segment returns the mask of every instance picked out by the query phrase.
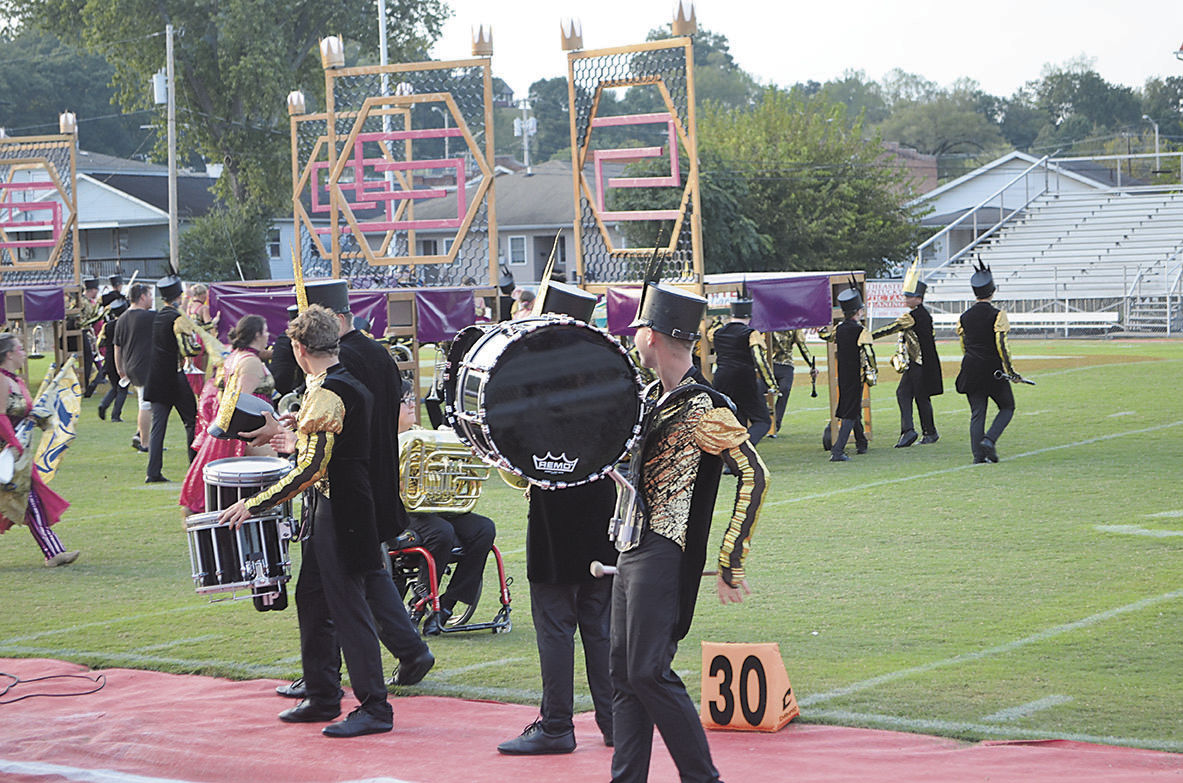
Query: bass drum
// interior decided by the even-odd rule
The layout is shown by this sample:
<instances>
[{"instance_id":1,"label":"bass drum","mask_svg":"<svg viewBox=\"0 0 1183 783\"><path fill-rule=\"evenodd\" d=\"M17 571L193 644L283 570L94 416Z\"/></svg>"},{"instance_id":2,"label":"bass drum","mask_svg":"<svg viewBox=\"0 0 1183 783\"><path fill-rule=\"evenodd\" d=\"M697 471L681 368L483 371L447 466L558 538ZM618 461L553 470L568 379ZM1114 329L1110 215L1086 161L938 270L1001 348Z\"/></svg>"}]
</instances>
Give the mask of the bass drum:
<instances>
[{"instance_id":1,"label":"bass drum","mask_svg":"<svg viewBox=\"0 0 1183 783\"><path fill-rule=\"evenodd\" d=\"M456 384L458 372L465 356L473 346L491 330L496 328L496 325L480 324L467 326L458 332L449 345L446 354L444 371L441 384L445 414L449 422L453 420L456 409ZM466 445L472 445L465 440Z\"/></svg>"},{"instance_id":2,"label":"bass drum","mask_svg":"<svg viewBox=\"0 0 1183 783\"><path fill-rule=\"evenodd\" d=\"M627 452L641 429L640 381L636 369L619 343L603 331L574 319L547 317L503 323L483 333L459 363L454 390L456 400L453 421L458 436L486 460L546 488L563 488L602 478Z\"/></svg>"}]
</instances>

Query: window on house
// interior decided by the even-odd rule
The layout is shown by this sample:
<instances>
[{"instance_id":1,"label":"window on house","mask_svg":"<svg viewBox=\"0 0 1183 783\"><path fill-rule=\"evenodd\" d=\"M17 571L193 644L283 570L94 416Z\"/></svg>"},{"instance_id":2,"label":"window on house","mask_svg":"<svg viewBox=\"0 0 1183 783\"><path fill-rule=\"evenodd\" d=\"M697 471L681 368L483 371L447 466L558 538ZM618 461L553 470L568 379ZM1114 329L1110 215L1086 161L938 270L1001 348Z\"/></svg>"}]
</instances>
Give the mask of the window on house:
<instances>
[{"instance_id":1,"label":"window on house","mask_svg":"<svg viewBox=\"0 0 1183 783\"><path fill-rule=\"evenodd\" d=\"M425 239L420 241L421 255L428 256L438 255L438 244L436 239Z\"/></svg>"},{"instance_id":2,"label":"window on house","mask_svg":"<svg viewBox=\"0 0 1183 783\"><path fill-rule=\"evenodd\" d=\"M527 237L523 235L508 237L508 260L511 265L525 265L527 262Z\"/></svg>"},{"instance_id":3,"label":"window on house","mask_svg":"<svg viewBox=\"0 0 1183 783\"><path fill-rule=\"evenodd\" d=\"M280 247L281 243L280 236L280 230L277 228L272 228L268 230L267 238L268 252L270 259L279 259L281 256Z\"/></svg>"},{"instance_id":4,"label":"window on house","mask_svg":"<svg viewBox=\"0 0 1183 783\"><path fill-rule=\"evenodd\" d=\"M454 238L447 238L443 240L443 254L448 254L451 250L454 243Z\"/></svg>"}]
</instances>

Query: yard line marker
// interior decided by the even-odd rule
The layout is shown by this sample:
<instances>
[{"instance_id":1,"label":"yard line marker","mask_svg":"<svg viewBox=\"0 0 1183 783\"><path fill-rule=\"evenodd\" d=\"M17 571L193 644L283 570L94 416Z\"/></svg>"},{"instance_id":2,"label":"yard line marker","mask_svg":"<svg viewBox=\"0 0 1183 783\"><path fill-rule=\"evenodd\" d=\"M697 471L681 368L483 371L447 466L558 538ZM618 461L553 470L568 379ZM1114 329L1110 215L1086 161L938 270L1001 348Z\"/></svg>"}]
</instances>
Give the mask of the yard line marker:
<instances>
[{"instance_id":1,"label":"yard line marker","mask_svg":"<svg viewBox=\"0 0 1183 783\"><path fill-rule=\"evenodd\" d=\"M76 660L80 658L98 658L119 663L138 665L145 668L153 666L166 666L189 669L212 667L219 667L235 674L280 679L285 677L288 669L276 665L246 664L236 661L227 661L212 659L189 659L146 655L131 653L117 653L67 648L31 647L4 644L0 643L0 654L8 654L15 653Z\"/></svg>"},{"instance_id":2,"label":"yard line marker","mask_svg":"<svg viewBox=\"0 0 1183 783\"><path fill-rule=\"evenodd\" d=\"M1132 415L1136 415L1136 411L1122 411L1120 412L1116 412L1108 415L1107 418L1114 418L1128 416Z\"/></svg>"},{"instance_id":3,"label":"yard line marker","mask_svg":"<svg viewBox=\"0 0 1183 783\"><path fill-rule=\"evenodd\" d=\"M0 759L0 773L45 777L56 776L69 781L77 781L81 783L192 783L181 779L150 777L103 769L85 769L56 764Z\"/></svg>"},{"instance_id":4,"label":"yard line marker","mask_svg":"<svg viewBox=\"0 0 1183 783\"><path fill-rule=\"evenodd\" d=\"M1144 598L1129 604L1104 611L1072 622L1051 627L1028 636L976 651L960 654L944 659L890 672L826 692L798 698L799 706L804 707L872 688L880 685L938 669L979 660L996 655L1008 653L1030 644L1041 642L1059 635L1089 627L1129 612L1138 611L1162 602L1183 597L1183 588L1157 596Z\"/></svg>"},{"instance_id":5,"label":"yard line marker","mask_svg":"<svg viewBox=\"0 0 1183 783\"><path fill-rule=\"evenodd\" d=\"M1149 529L1134 525L1095 525L1095 529L1101 532L1107 532L1161 538L1183 536L1183 531L1171 530L1163 530Z\"/></svg>"},{"instance_id":6,"label":"yard line marker","mask_svg":"<svg viewBox=\"0 0 1183 783\"><path fill-rule=\"evenodd\" d=\"M211 634L195 637L184 638L162 643L134 648L131 652L141 654L154 651L162 650L181 645L196 642L218 639L223 638L219 635Z\"/></svg>"},{"instance_id":7,"label":"yard line marker","mask_svg":"<svg viewBox=\"0 0 1183 783\"><path fill-rule=\"evenodd\" d=\"M1183 510L1170 510L1147 515L1150 518L1176 518L1183 517Z\"/></svg>"},{"instance_id":8,"label":"yard line marker","mask_svg":"<svg viewBox=\"0 0 1183 783\"><path fill-rule=\"evenodd\" d=\"M1173 740L1132 738L1032 729L977 723L903 717L874 713L865 713L846 710L822 709L808 711L807 718L819 718L844 724L876 725L916 732L930 733L935 730L956 733L970 732L990 736L997 736L1009 739L1054 739L1101 744L1126 746L1177 752L1183 750L1183 741Z\"/></svg>"},{"instance_id":9,"label":"yard line marker","mask_svg":"<svg viewBox=\"0 0 1183 783\"><path fill-rule=\"evenodd\" d=\"M1013 706L984 717L980 720L988 722L1006 722L1024 718L1041 711L1073 701L1072 696L1060 695L1050 695L1043 698L1020 705Z\"/></svg>"},{"instance_id":10,"label":"yard line marker","mask_svg":"<svg viewBox=\"0 0 1183 783\"><path fill-rule=\"evenodd\" d=\"M906 480L921 480L969 469L991 469L985 464L962 463L963 464L910 476L901 476L858 484L825 492L803 495L763 503L764 508L812 500L823 499L846 493L863 491L885 485L894 485ZM1019 459L1038 455L1049 452L1089 445L1110 440L1168 429L1183 425L1183 419L1172 422L1141 429L1109 434L1070 443L1046 447L1018 454L1007 456L1007 460ZM715 511L715 516L730 516L730 510L721 508Z\"/></svg>"},{"instance_id":11,"label":"yard line marker","mask_svg":"<svg viewBox=\"0 0 1183 783\"><path fill-rule=\"evenodd\" d=\"M476 663L464 666L441 670L437 669L432 670L433 676L446 678L469 672L506 664L521 663L532 659L524 657L514 657Z\"/></svg>"}]
</instances>

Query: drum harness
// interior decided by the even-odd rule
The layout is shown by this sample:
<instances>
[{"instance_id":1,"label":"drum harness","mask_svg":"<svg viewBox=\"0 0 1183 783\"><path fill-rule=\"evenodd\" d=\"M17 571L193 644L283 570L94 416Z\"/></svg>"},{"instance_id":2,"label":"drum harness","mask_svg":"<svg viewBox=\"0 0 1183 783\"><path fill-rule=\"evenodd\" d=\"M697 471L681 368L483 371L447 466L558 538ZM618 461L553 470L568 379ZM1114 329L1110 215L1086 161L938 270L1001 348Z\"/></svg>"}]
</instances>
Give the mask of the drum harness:
<instances>
[{"instance_id":1,"label":"drum harness","mask_svg":"<svg viewBox=\"0 0 1183 783\"><path fill-rule=\"evenodd\" d=\"M618 551L623 552L636 548L640 544L647 512L643 498L637 488L644 484L642 455L654 434L653 424L659 412L669 405L693 394L704 393L710 397L715 407L728 407L734 414L735 406L729 397L709 386L697 383L681 384L666 392L654 401L654 397L660 386L660 380L655 380L646 387L642 394L644 409L641 434L626 459L628 464L623 473L615 467L607 474L617 483L619 489L616 509L609 523L609 539L614 541Z\"/></svg>"}]
</instances>

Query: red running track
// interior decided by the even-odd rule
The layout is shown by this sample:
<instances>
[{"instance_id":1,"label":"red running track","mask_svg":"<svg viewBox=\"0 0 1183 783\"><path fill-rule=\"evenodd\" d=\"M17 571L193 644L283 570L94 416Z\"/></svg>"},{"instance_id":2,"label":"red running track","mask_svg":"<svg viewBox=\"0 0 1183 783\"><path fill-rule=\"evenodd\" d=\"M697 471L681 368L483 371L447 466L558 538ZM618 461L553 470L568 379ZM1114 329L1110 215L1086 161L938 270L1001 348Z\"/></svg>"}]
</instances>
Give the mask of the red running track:
<instances>
[{"instance_id":1,"label":"red running track","mask_svg":"<svg viewBox=\"0 0 1183 783\"><path fill-rule=\"evenodd\" d=\"M603 746L590 712L576 717L577 752L567 756L503 757L494 748L536 718L532 706L425 696L394 698L395 728L391 733L346 740L323 738L319 726L279 723L275 714L292 703L275 695L276 680L242 681L109 668L104 688L92 694L55 698L38 697L0 705L0 780L10 783L42 783L46 781L236 783L371 781L422 783L608 781L611 750ZM792 723L779 733L710 732L709 738L717 767L730 783L776 782L902 782L1147 783L1183 780L1183 755L1064 741L969 744L949 739L897 732ZM52 674L96 674L79 665L45 659L0 659L0 671L26 679ZM0 698L4 702L30 692L76 693L91 687L83 679L21 684ZM651 781L674 781L678 778L666 751L657 738Z\"/></svg>"}]
</instances>

